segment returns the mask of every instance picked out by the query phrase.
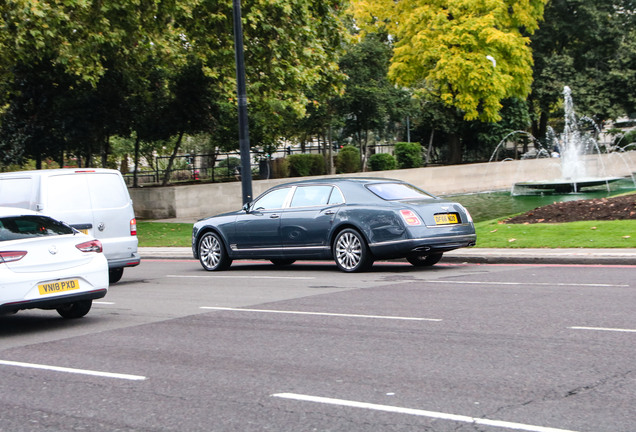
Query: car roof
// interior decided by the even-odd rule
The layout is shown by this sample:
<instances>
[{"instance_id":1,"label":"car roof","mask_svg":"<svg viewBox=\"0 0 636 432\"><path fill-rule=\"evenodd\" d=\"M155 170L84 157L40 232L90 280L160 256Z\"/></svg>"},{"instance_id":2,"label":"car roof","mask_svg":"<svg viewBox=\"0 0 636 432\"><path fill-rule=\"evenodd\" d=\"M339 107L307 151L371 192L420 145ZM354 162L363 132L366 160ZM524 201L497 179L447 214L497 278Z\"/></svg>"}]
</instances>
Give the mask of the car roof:
<instances>
[{"instance_id":1,"label":"car roof","mask_svg":"<svg viewBox=\"0 0 636 432\"><path fill-rule=\"evenodd\" d=\"M12 207L4 207L0 206L0 217L10 217L14 216L33 215L37 215L40 214L34 211L22 208Z\"/></svg>"},{"instance_id":2,"label":"car roof","mask_svg":"<svg viewBox=\"0 0 636 432\"><path fill-rule=\"evenodd\" d=\"M6 177L10 178L12 177L35 176L52 176L66 174L107 173L119 173L119 171L117 170L105 168L57 168L55 169L32 170L20 171L15 171L0 173L0 177Z\"/></svg>"},{"instance_id":3,"label":"car roof","mask_svg":"<svg viewBox=\"0 0 636 432\"><path fill-rule=\"evenodd\" d=\"M365 177L329 177L325 178L321 178L302 180L292 182L279 185L281 186L298 185L305 184L322 184L324 183L331 184L354 183L359 184L382 183L405 183L401 180L387 178Z\"/></svg>"}]
</instances>

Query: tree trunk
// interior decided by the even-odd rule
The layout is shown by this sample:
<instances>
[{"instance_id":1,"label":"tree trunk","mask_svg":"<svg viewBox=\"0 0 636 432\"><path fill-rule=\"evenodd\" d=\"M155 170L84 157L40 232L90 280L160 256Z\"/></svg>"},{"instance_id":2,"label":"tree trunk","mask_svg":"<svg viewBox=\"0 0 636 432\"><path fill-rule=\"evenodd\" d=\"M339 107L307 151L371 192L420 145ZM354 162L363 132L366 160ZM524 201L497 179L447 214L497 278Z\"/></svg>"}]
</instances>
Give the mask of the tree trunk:
<instances>
[{"instance_id":1,"label":"tree trunk","mask_svg":"<svg viewBox=\"0 0 636 432\"><path fill-rule=\"evenodd\" d=\"M180 131L174 149L170 157L162 183L162 186L166 186L168 184L173 164L175 158L179 150L180 146L184 133L183 131Z\"/></svg>"},{"instance_id":2,"label":"tree trunk","mask_svg":"<svg viewBox=\"0 0 636 432\"><path fill-rule=\"evenodd\" d=\"M139 187L138 180L138 169L139 163L140 143L140 139L138 133L135 140L134 151L134 159L133 182L133 187L135 188Z\"/></svg>"},{"instance_id":3,"label":"tree trunk","mask_svg":"<svg viewBox=\"0 0 636 432\"><path fill-rule=\"evenodd\" d=\"M110 143L109 138L107 135L103 144L103 146L101 158L101 162L102 168L107 168L108 166L108 156L110 152Z\"/></svg>"},{"instance_id":4,"label":"tree trunk","mask_svg":"<svg viewBox=\"0 0 636 432\"><path fill-rule=\"evenodd\" d=\"M462 161L462 145L460 137L457 133L453 133L449 135L448 141L449 149L450 150L449 155L448 162L451 164L460 164Z\"/></svg>"},{"instance_id":5,"label":"tree trunk","mask_svg":"<svg viewBox=\"0 0 636 432\"><path fill-rule=\"evenodd\" d=\"M434 135L434 129L432 129L431 132L429 140L429 142L426 155L425 163L427 166L430 162L430 161L432 150Z\"/></svg>"}]
</instances>

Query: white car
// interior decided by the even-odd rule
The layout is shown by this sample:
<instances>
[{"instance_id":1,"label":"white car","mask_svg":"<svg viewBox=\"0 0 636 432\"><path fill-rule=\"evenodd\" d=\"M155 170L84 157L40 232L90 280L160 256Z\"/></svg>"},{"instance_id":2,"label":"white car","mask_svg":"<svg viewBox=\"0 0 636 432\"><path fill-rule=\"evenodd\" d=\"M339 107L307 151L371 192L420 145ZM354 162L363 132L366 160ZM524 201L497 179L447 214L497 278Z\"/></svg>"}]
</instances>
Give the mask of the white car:
<instances>
[{"instance_id":1,"label":"white car","mask_svg":"<svg viewBox=\"0 0 636 432\"><path fill-rule=\"evenodd\" d=\"M104 297L107 293L109 281L108 263L102 251L102 245L100 241L82 233L61 222L33 211L19 208L0 207L0 313L14 313L19 310L36 308L43 309L55 309L63 318L78 318L88 314L93 300Z\"/></svg>"}]
</instances>

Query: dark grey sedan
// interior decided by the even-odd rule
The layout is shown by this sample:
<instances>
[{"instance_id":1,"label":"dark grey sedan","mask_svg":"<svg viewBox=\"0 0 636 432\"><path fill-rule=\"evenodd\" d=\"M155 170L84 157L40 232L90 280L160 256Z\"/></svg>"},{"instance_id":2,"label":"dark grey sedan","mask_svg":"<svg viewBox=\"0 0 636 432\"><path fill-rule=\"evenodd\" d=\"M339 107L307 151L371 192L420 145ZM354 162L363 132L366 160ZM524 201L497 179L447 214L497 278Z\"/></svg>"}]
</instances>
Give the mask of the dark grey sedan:
<instances>
[{"instance_id":1,"label":"dark grey sedan","mask_svg":"<svg viewBox=\"0 0 636 432\"><path fill-rule=\"evenodd\" d=\"M204 269L211 271L228 269L234 259L266 259L279 266L292 264L295 260L334 259L341 271L354 272L369 269L375 260L405 258L414 266L432 266L440 260L444 252L463 247L474 246L476 239L475 229L470 214L462 205L436 197L410 184L396 180L369 178L327 178L289 183L272 188L238 211L201 219L193 225L192 244L194 257L199 259Z\"/></svg>"}]
</instances>

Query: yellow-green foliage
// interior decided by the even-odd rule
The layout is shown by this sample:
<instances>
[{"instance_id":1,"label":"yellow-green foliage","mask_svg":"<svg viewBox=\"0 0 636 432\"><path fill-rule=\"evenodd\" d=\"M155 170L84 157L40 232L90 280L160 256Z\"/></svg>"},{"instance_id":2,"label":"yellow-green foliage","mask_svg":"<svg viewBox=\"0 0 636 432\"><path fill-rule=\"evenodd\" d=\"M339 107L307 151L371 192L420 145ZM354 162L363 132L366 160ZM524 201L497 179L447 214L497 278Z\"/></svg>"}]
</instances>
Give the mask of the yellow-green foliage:
<instances>
[{"instance_id":1,"label":"yellow-green foliage","mask_svg":"<svg viewBox=\"0 0 636 432\"><path fill-rule=\"evenodd\" d=\"M524 98L530 91L533 62L528 38L521 34L521 28L528 34L535 31L542 16L546 0L397 0L353 0L352 11L358 25L363 29L372 30L383 26L396 40L394 55L389 73L391 78L401 85L421 88L433 93L446 104L461 109L466 120L498 121L502 99L514 96Z\"/></svg>"}]
</instances>

